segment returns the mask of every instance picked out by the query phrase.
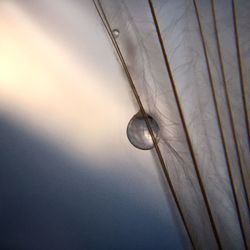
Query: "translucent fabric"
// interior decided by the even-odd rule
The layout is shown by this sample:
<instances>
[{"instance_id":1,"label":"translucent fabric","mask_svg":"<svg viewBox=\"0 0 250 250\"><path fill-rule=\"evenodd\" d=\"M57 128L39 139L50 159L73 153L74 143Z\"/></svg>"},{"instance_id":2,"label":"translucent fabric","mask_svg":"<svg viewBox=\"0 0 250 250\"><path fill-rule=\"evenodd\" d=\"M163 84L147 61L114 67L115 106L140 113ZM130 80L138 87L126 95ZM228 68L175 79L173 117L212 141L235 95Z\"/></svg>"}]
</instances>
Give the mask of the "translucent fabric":
<instances>
[{"instance_id":1,"label":"translucent fabric","mask_svg":"<svg viewBox=\"0 0 250 250\"><path fill-rule=\"evenodd\" d=\"M178 225L185 231L189 231L193 245L197 249L242 249L250 247L249 208L249 176L250 171L249 136L249 123L248 119L250 82L249 73L249 22L246 17L250 12L250 6L248 1L236 1L236 3L228 1L147 1L95 1L107 30L119 30L119 35L113 43L119 61L122 57L128 70L125 75L130 75L146 111L155 118L160 127L161 134L160 141L160 149L177 198L174 202L171 191L168 198L173 201L173 210L178 218L180 209L187 224L185 230L182 222ZM156 161L156 166L164 168L161 163ZM112 40L107 31L107 39ZM177 209L176 200L181 206ZM166 180L166 189L170 185Z\"/></svg>"}]
</instances>

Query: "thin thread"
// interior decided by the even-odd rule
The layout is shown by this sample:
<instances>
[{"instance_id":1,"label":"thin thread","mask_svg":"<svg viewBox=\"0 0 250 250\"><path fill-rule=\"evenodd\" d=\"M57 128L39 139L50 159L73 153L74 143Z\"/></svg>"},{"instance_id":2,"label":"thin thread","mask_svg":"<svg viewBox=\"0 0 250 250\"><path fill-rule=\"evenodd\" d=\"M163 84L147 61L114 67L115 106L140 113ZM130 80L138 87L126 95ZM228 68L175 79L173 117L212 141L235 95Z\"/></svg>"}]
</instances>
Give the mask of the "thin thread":
<instances>
[{"instance_id":1,"label":"thin thread","mask_svg":"<svg viewBox=\"0 0 250 250\"><path fill-rule=\"evenodd\" d=\"M211 225L216 241L218 245L219 249L222 249L221 243L219 238L217 229L214 220L210 206L206 192L202 180L201 176L195 156L191 140L187 127L182 109L176 87L169 62L166 51L161 34L160 28L158 23L153 4L151 0L148 0L151 12L154 22L158 37L165 63L168 73L171 84L175 98L180 116L183 126L188 145L192 159L197 177L203 197L207 210Z\"/></svg>"},{"instance_id":2,"label":"thin thread","mask_svg":"<svg viewBox=\"0 0 250 250\"><path fill-rule=\"evenodd\" d=\"M243 75L242 61L241 56L240 50L239 39L237 24L237 18L235 5L234 0L232 0L232 4L233 22L234 26L235 42L237 54L238 68L240 80L241 91L243 100L243 104L245 117L245 122L248 135L248 142L250 146L250 126L248 114L247 98L246 93L246 87Z\"/></svg>"},{"instance_id":3,"label":"thin thread","mask_svg":"<svg viewBox=\"0 0 250 250\"><path fill-rule=\"evenodd\" d=\"M233 180L232 167L228 157L228 150L225 141L224 133L223 132L221 120L217 102L215 97L215 99L216 113L218 121L219 128L222 139L222 141L225 157L226 157L227 167L229 175L231 187L232 187L233 195L236 207L237 214L241 231L244 243L245 248L247 249L247 243L245 234L243 226L243 216L240 212L240 207L236 193L236 189L235 184ZM216 21L216 17L214 0L211 0L211 4L213 20L213 24L215 32L216 43L219 59L222 76L224 91L226 95L226 103L227 103L230 120L230 124L233 132L233 138L236 145L235 130L232 114L230 102L228 92L226 79L225 74L224 65L222 57L221 49ZM237 154L238 156L239 151L237 149ZM242 170L241 173L242 175Z\"/></svg>"},{"instance_id":4,"label":"thin thread","mask_svg":"<svg viewBox=\"0 0 250 250\"><path fill-rule=\"evenodd\" d=\"M246 179L244 175L243 168L243 162L240 151L239 146L238 140L237 139L236 132L234 124L232 110L230 102L229 97L225 76L224 69L223 65L221 65L222 71L223 82L224 82L223 86L226 98L226 102L228 109L229 118L230 122L230 126L232 130L233 138L235 146L237 156L237 160L239 165L240 173L242 181L244 192L246 199L246 200L248 207L248 211L250 207L250 203L246 185L247 180ZM218 48L219 58L219 59L222 63L222 57L220 49L220 45ZM216 36L216 40L220 38L217 37L218 35ZM219 40L216 42L219 43ZM215 32L218 33L218 31ZM217 31L217 26L216 29Z\"/></svg>"},{"instance_id":5,"label":"thin thread","mask_svg":"<svg viewBox=\"0 0 250 250\"><path fill-rule=\"evenodd\" d=\"M175 191L165 163L156 139L150 124L147 113L146 113L138 93L131 76L119 47L116 41L113 36L112 31L112 30L106 17L105 13L99 0L98 1L98 5L99 3L100 11L99 9L95 1L96 0L92 0L98 13L102 21L115 48L121 62L124 70L128 79L128 81L135 97L141 112L143 116L150 134L156 151L158 157L165 177L167 181L173 197L181 218L183 222L184 227L186 231L192 246L195 250L195 246L191 236L191 234L189 230L183 213L177 196Z\"/></svg>"}]
</instances>

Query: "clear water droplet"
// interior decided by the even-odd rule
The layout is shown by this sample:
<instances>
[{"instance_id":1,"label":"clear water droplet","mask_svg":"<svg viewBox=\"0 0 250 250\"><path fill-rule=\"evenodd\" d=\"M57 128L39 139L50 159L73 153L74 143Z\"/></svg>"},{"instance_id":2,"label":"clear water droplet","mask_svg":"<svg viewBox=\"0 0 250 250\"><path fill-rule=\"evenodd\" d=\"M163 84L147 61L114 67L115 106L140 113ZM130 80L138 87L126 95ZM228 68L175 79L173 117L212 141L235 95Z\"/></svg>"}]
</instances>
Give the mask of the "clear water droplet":
<instances>
[{"instance_id":1,"label":"clear water droplet","mask_svg":"<svg viewBox=\"0 0 250 250\"><path fill-rule=\"evenodd\" d=\"M153 148L154 146L151 136L149 132L145 121L144 118L140 112L138 113L132 117L128 124L127 129L127 136L131 144L135 146L136 148L144 150L148 150ZM150 116L148 116L149 122L154 134L157 141L158 143L159 139L160 129L156 121Z\"/></svg>"},{"instance_id":2,"label":"clear water droplet","mask_svg":"<svg viewBox=\"0 0 250 250\"><path fill-rule=\"evenodd\" d=\"M114 38L118 38L120 33L121 32L117 29L115 29L112 31Z\"/></svg>"}]
</instances>

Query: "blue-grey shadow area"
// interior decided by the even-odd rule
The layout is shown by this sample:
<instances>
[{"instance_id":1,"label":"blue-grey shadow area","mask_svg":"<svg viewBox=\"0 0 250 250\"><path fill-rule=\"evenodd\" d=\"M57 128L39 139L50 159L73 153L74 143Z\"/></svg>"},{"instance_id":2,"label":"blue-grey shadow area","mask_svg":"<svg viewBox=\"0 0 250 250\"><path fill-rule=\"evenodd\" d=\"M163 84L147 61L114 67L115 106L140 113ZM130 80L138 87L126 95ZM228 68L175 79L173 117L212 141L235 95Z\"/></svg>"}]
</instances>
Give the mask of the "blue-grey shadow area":
<instances>
[{"instance_id":1,"label":"blue-grey shadow area","mask_svg":"<svg viewBox=\"0 0 250 250\"><path fill-rule=\"evenodd\" d=\"M77 162L67 157L54 146L29 133L6 119L0 119L0 249L41 249L45 250L64 249L72 250L77 249L155 249L181 249L181 244L178 240L175 229L143 203L143 199L139 199L136 195L126 192L127 181L119 181L123 178L113 175L103 175L91 170L91 166ZM137 183L130 183L130 190L138 188Z\"/></svg>"}]
</instances>

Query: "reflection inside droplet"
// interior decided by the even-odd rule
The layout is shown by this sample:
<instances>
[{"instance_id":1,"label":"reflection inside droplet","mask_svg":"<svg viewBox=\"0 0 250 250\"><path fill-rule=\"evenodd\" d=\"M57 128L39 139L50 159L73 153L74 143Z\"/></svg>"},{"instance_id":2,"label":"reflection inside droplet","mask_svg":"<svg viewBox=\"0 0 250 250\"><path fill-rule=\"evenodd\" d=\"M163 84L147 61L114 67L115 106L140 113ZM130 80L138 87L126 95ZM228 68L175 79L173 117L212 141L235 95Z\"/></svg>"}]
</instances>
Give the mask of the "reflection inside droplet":
<instances>
[{"instance_id":1,"label":"reflection inside droplet","mask_svg":"<svg viewBox=\"0 0 250 250\"><path fill-rule=\"evenodd\" d=\"M115 29L112 31L114 38L118 38L120 33L121 32L117 29Z\"/></svg>"},{"instance_id":2,"label":"reflection inside droplet","mask_svg":"<svg viewBox=\"0 0 250 250\"><path fill-rule=\"evenodd\" d=\"M147 150L151 149L155 146L154 145L153 141L149 132L145 121L144 118L140 112L135 115L132 118L128 124L127 129L127 136L131 144L135 146L135 147L143 150ZM150 116L148 116L149 122L152 129L157 142L159 141L159 134L160 130L158 125L156 121Z\"/></svg>"}]
</instances>

